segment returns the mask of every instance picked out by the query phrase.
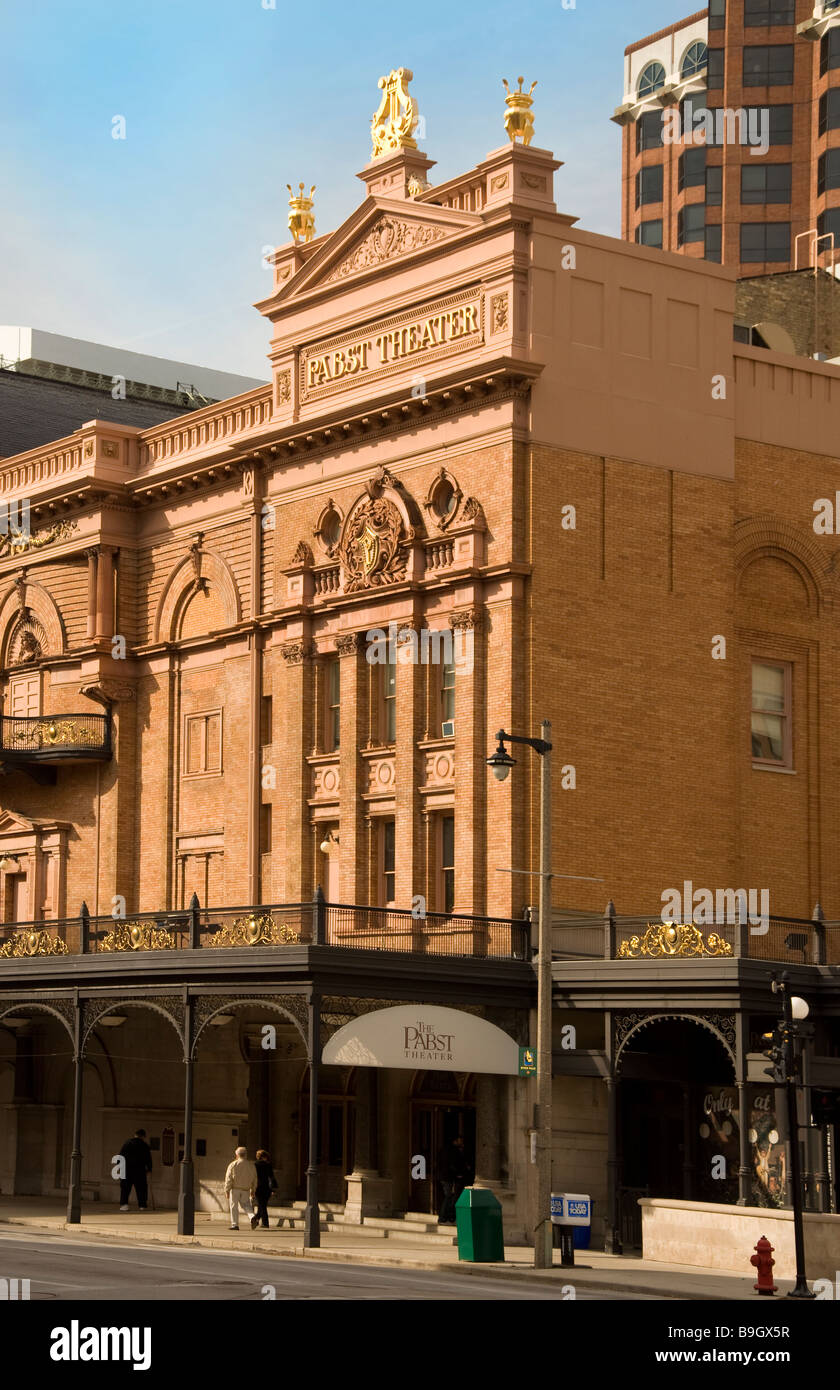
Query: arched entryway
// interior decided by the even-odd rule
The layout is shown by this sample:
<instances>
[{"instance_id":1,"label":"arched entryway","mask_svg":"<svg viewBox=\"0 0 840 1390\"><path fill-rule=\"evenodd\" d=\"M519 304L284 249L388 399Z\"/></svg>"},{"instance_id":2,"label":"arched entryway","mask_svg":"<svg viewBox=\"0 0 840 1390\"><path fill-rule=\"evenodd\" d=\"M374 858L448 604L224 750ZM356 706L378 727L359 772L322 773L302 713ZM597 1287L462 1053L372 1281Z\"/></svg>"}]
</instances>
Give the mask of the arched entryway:
<instances>
[{"instance_id":1,"label":"arched entryway","mask_svg":"<svg viewBox=\"0 0 840 1390\"><path fill-rule=\"evenodd\" d=\"M639 1197L645 1196L703 1201L737 1202L739 1147L734 1062L725 1040L702 1020L686 1016L643 1019L625 1037L617 1057L618 1107L619 1205L623 1246L641 1245Z\"/></svg>"},{"instance_id":2,"label":"arched entryway","mask_svg":"<svg viewBox=\"0 0 840 1390\"><path fill-rule=\"evenodd\" d=\"M466 1162L471 1176L475 1170L476 1108L475 1075L428 1070L415 1073L411 1086L409 1103L410 1151L413 1162L415 1155L425 1158L425 1177L415 1177L413 1167L410 1181L408 1210L432 1214L439 1210L441 1194L439 1175L441 1153L457 1136L463 1139Z\"/></svg>"},{"instance_id":3,"label":"arched entryway","mask_svg":"<svg viewBox=\"0 0 840 1390\"><path fill-rule=\"evenodd\" d=\"M344 1204L347 1200L346 1177L353 1171L355 1156L355 1101L357 1069L324 1066L319 1071L318 1132L319 1200L324 1203ZM298 1123L299 1143L297 1197L303 1200L306 1195L306 1174L309 1157L309 1133L307 1123ZM308 1116L309 1098L309 1067L307 1063L302 1072L299 1090L298 1116Z\"/></svg>"}]
</instances>

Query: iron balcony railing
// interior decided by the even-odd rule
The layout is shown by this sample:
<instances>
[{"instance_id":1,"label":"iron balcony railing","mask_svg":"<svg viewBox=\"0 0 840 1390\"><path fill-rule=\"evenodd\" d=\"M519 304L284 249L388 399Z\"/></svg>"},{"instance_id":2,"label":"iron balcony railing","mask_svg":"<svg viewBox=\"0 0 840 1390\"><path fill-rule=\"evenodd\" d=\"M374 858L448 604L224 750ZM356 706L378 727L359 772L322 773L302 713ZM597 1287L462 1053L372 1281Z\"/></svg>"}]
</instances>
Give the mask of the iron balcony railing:
<instances>
[{"instance_id":1,"label":"iron balcony railing","mask_svg":"<svg viewBox=\"0 0 840 1390\"><path fill-rule=\"evenodd\" d=\"M91 916L84 905L78 918L0 925L0 958L73 954L128 954L152 951L217 950L234 947L271 948L305 945L350 950L390 951L420 955L529 961L530 926L527 922L456 914L429 913L421 919L408 910L326 903L321 897L304 903L212 908L202 908L195 896L186 910L130 914L125 917Z\"/></svg>"},{"instance_id":2,"label":"iron balcony railing","mask_svg":"<svg viewBox=\"0 0 840 1390\"><path fill-rule=\"evenodd\" d=\"M565 913L558 922L558 914L554 915L552 926L552 955L555 960L599 960L722 959L745 958L784 964L840 965L840 922L826 920L819 909L811 919L771 916L759 923L737 922L729 919L712 923L676 922L663 924L659 911L647 916L629 916Z\"/></svg>"},{"instance_id":3,"label":"iron balcony railing","mask_svg":"<svg viewBox=\"0 0 840 1390\"><path fill-rule=\"evenodd\" d=\"M111 756L111 720L109 715L92 714L85 712L28 717L0 716L0 763L60 762L66 760L109 760Z\"/></svg>"}]
</instances>

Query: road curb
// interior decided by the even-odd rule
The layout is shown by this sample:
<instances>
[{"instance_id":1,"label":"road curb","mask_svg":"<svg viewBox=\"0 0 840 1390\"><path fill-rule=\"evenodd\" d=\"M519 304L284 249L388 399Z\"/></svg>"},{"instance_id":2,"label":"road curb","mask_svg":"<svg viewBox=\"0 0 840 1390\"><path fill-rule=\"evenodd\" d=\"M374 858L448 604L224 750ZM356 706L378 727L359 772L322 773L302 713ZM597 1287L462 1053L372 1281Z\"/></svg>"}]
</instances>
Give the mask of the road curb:
<instances>
[{"instance_id":1,"label":"road curb","mask_svg":"<svg viewBox=\"0 0 840 1390\"><path fill-rule=\"evenodd\" d=\"M0 1226L13 1227L45 1235L61 1234L72 1239L84 1237L119 1244L143 1243L164 1245L174 1248L190 1247L274 1257L317 1260L334 1263L406 1268L445 1273L457 1271L468 1277L479 1276L505 1280L520 1278L533 1283L555 1286L559 1283L593 1292L633 1294L644 1295L666 1301L751 1301L748 1296L696 1291L686 1294L673 1289L665 1290L643 1278L619 1280L609 1277L602 1280L595 1269L555 1267L553 1271L540 1271L517 1264L479 1264L457 1261L451 1263L393 1254L293 1247L271 1249L252 1241L233 1242L200 1236L163 1235L138 1228L124 1228L119 1232L105 1232L67 1224L43 1226L28 1219L0 1216Z\"/></svg>"}]
</instances>

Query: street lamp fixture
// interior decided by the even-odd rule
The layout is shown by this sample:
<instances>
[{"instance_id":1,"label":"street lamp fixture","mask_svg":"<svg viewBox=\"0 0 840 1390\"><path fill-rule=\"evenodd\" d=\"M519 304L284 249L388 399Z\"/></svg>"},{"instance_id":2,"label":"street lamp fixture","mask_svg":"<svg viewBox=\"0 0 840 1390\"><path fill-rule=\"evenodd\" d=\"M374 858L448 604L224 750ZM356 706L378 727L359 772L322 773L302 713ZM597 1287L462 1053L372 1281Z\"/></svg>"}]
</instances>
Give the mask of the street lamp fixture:
<instances>
[{"instance_id":1,"label":"street lamp fixture","mask_svg":"<svg viewBox=\"0 0 840 1390\"><path fill-rule=\"evenodd\" d=\"M538 958L537 967L537 1102L535 1124L537 1175L537 1208L534 1238L534 1268L550 1268L553 1263L553 1232L550 1218L552 1163L552 1106L551 929L551 761L550 722L542 721L540 738L511 735L503 730L498 731L496 750L486 761L498 781L505 781L516 762L505 746L514 743L531 747L541 758L540 797L540 840Z\"/></svg>"},{"instance_id":2,"label":"street lamp fixture","mask_svg":"<svg viewBox=\"0 0 840 1390\"><path fill-rule=\"evenodd\" d=\"M808 1017L810 1007L803 998L789 994L789 972L784 972L779 976L772 976L771 991L782 996L782 1018L777 1030L780 1045L775 1051L777 1080L784 1086L787 1102L788 1132L790 1144L796 1275L795 1287L786 1296L793 1298L811 1300L817 1296L809 1289L805 1269L804 1214L797 1100L797 1078L798 1066L797 1045L800 1036L798 1025Z\"/></svg>"},{"instance_id":3,"label":"street lamp fixture","mask_svg":"<svg viewBox=\"0 0 840 1390\"><path fill-rule=\"evenodd\" d=\"M331 853L333 845L339 846L339 836L329 829L319 846L320 851L327 856Z\"/></svg>"}]
</instances>

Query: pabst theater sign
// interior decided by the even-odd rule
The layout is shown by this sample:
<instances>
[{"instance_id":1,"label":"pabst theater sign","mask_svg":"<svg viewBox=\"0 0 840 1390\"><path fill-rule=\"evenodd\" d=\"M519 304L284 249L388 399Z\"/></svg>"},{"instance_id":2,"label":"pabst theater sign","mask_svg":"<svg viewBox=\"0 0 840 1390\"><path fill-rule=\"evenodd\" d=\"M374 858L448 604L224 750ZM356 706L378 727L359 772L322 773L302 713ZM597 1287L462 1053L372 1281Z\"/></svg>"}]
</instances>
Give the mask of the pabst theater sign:
<instances>
[{"instance_id":1,"label":"pabst theater sign","mask_svg":"<svg viewBox=\"0 0 840 1390\"><path fill-rule=\"evenodd\" d=\"M364 380L373 380L409 368L419 371L426 362L440 359L481 344L484 339L482 297L478 291L469 291L437 301L418 310L390 317L363 331L357 330L301 349L299 360L301 401L316 399L328 393L353 386Z\"/></svg>"},{"instance_id":2,"label":"pabst theater sign","mask_svg":"<svg viewBox=\"0 0 840 1390\"><path fill-rule=\"evenodd\" d=\"M323 1049L322 1061L328 1065L385 1067L517 1075L519 1070L519 1045L501 1029L485 1020L458 1010L443 1007L409 1005L381 1009L361 1016L337 1031Z\"/></svg>"}]
</instances>

